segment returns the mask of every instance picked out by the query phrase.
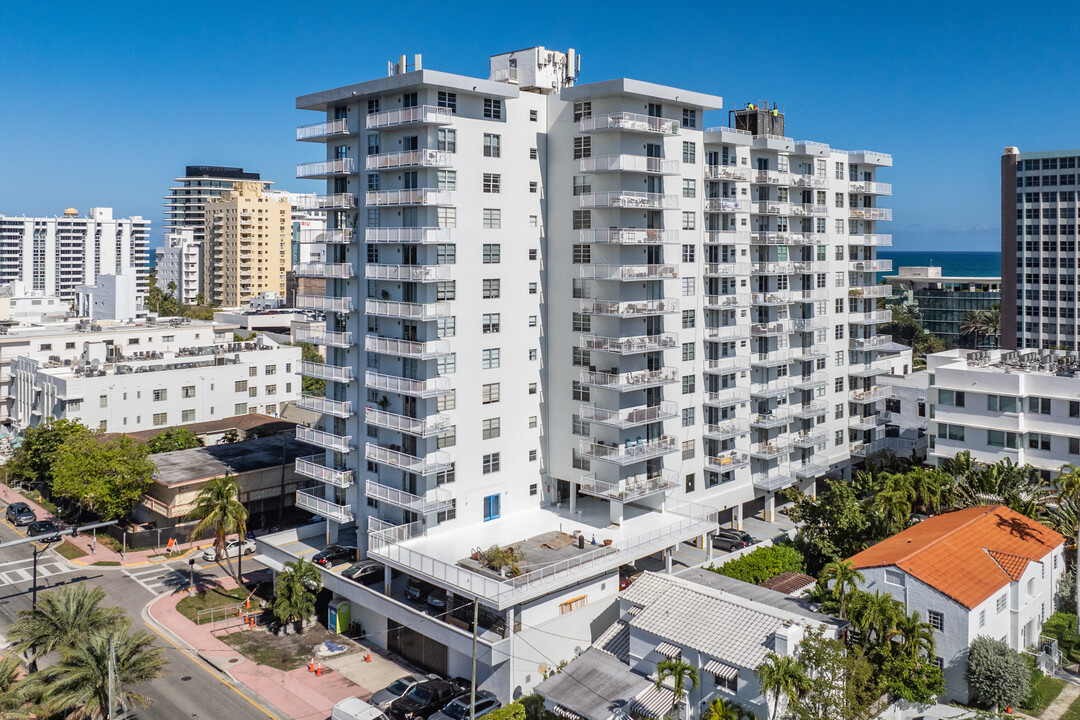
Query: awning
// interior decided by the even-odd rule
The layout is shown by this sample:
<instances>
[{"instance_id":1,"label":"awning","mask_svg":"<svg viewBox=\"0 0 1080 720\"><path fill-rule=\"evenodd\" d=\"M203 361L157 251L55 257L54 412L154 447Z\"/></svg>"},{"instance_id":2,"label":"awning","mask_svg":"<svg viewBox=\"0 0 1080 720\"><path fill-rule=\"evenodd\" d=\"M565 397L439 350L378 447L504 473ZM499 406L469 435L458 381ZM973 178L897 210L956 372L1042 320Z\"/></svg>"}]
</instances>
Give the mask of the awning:
<instances>
[{"instance_id":1,"label":"awning","mask_svg":"<svg viewBox=\"0 0 1080 720\"><path fill-rule=\"evenodd\" d=\"M633 617L639 614L643 608L636 606L630 606L627 610L627 615Z\"/></svg>"},{"instance_id":2,"label":"awning","mask_svg":"<svg viewBox=\"0 0 1080 720\"><path fill-rule=\"evenodd\" d=\"M567 720L588 720L587 718L561 705L556 704L552 710L554 714Z\"/></svg>"},{"instance_id":3,"label":"awning","mask_svg":"<svg viewBox=\"0 0 1080 720\"><path fill-rule=\"evenodd\" d=\"M670 659L681 657L681 648L666 642L661 642L655 649L656 652Z\"/></svg>"},{"instance_id":4,"label":"awning","mask_svg":"<svg viewBox=\"0 0 1080 720\"><path fill-rule=\"evenodd\" d=\"M657 688L653 686L640 693L631 703L631 709L635 712L657 720L661 720L673 708L673 691L665 687Z\"/></svg>"},{"instance_id":5,"label":"awning","mask_svg":"<svg viewBox=\"0 0 1080 720\"><path fill-rule=\"evenodd\" d=\"M704 670L708 673L715 675L719 679L729 682L736 679L739 673L737 669L715 660L711 660L705 665Z\"/></svg>"}]
</instances>

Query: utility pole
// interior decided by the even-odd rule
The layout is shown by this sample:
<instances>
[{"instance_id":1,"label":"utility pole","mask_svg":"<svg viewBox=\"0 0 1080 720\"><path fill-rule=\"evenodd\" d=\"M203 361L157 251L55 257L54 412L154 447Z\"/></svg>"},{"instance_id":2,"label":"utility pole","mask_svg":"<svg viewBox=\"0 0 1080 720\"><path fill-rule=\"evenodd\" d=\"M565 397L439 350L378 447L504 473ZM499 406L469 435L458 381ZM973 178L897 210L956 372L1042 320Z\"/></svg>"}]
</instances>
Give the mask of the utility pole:
<instances>
[{"instance_id":1,"label":"utility pole","mask_svg":"<svg viewBox=\"0 0 1080 720\"><path fill-rule=\"evenodd\" d=\"M478 625L478 597L474 597L473 609L472 638L471 680L470 689L470 720L475 720L476 680L477 647Z\"/></svg>"},{"instance_id":2,"label":"utility pole","mask_svg":"<svg viewBox=\"0 0 1080 720\"><path fill-rule=\"evenodd\" d=\"M115 675L115 635L110 633L109 644L108 685L109 701L109 720L116 720Z\"/></svg>"}]
</instances>

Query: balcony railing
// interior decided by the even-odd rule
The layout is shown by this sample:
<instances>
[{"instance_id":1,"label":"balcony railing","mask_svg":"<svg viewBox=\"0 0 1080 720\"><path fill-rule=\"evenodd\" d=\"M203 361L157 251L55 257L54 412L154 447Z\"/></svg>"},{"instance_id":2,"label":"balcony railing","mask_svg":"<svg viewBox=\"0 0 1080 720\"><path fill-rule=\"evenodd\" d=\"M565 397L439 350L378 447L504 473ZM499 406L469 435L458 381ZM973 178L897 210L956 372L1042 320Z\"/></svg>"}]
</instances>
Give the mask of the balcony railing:
<instances>
[{"instance_id":1,"label":"balcony railing","mask_svg":"<svg viewBox=\"0 0 1080 720\"><path fill-rule=\"evenodd\" d=\"M599 156L580 159L580 172L584 173L595 172L629 172L659 174L679 174L679 161L639 155L619 154L620 155Z\"/></svg>"},{"instance_id":2,"label":"balcony railing","mask_svg":"<svg viewBox=\"0 0 1080 720\"><path fill-rule=\"evenodd\" d=\"M869 403L874 402L892 397L892 389L888 386L874 386L866 390L852 390L850 394L850 400L859 403Z\"/></svg>"},{"instance_id":3,"label":"balcony railing","mask_svg":"<svg viewBox=\"0 0 1080 720\"><path fill-rule=\"evenodd\" d=\"M403 189L372 191L366 193L366 205L371 206L410 206L414 205L431 206L447 206L453 204L451 191L434 188L415 188L413 189Z\"/></svg>"},{"instance_id":4,"label":"balcony railing","mask_svg":"<svg viewBox=\"0 0 1080 720\"><path fill-rule=\"evenodd\" d=\"M750 391L748 387L728 387L716 391L706 392L704 395L704 404L712 406L723 407L740 403L748 402L750 398Z\"/></svg>"},{"instance_id":5,"label":"balcony railing","mask_svg":"<svg viewBox=\"0 0 1080 720\"><path fill-rule=\"evenodd\" d=\"M676 209L680 205L678 196L638 191L617 190L604 192L584 193L578 196L579 206L583 208L633 208L656 209Z\"/></svg>"},{"instance_id":6,"label":"balcony railing","mask_svg":"<svg viewBox=\"0 0 1080 720\"><path fill-rule=\"evenodd\" d=\"M752 234L747 231L707 231L705 235L704 242L710 244L744 245L750 243Z\"/></svg>"},{"instance_id":7,"label":"balcony railing","mask_svg":"<svg viewBox=\"0 0 1080 720\"><path fill-rule=\"evenodd\" d=\"M297 458L295 462L295 470L296 474L328 484L343 488L349 487L354 483L353 471L346 469L335 469L324 465L324 455L318 454L310 456Z\"/></svg>"},{"instance_id":8,"label":"balcony railing","mask_svg":"<svg viewBox=\"0 0 1080 720\"><path fill-rule=\"evenodd\" d=\"M749 453L743 451L731 450L715 456L707 456L706 461L706 467L711 470L726 472L748 466L750 463L750 458Z\"/></svg>"},{"instance_id":9,"label":"balcony railing","mask_svg":"<svg viewBox=\"0 0 1080 720\"><path fill-rule=\"evenodd\" d=\"M790 465L797 479L807 479L816 478L821 476L828 472L829 466L827 463L816 463L809 460L799 462L795 462Z\"/></svg>"},{"instance_id":10,"label":"balcony railing","mask_svg":"<svg viewBox=\"0 0 1080 720\"><path fill-rule=\"evenodd\" d=\"M358 198L352 193L337 193L328 195L313 195L297 194L293 200L293 207L298 209L315 210L344 209L352 209L358 206Z\"/></svg>"},{"instance_id":11,"label":"balcony railing","mask_svg":"<svg viewBox=\"0 0 1080 720\"><path fill-rule=\"evenodd\" d=\"M869 430L877 427L883 423L883 413L879 412L870 412L863 414L853 414L848 417L848 427L853 430Z\"/></svg>"},{"instance_id":12,"label":"balcony railing","mask_svg":"<svg viewBox=\"0 0 1080 720\"><path fill-rule=\"evenodd\" d=\"M792 330L796 332L807 332L828 327L830 323L830 318L825 316L807 318L794 318L791 320Z\"/></svg>"},{"instance_id":13,"label":"balcony railing","mask_svg":"<svg viewBox=\"0 0 1080 720\"><path fill-rule=\"evenodd\" d=\"M293 266L293 271L297 276L302 277L346 279L351 278L355 276L355 271L352 263L325 263L318 262L314 263L299 263Z\"/></svg>"},{"instance_id":14,"label":"balcony railing","mask_svg":"<svg viewBox=\"0 0 1080 720\"><path fill-rule=\"evenodd\" d=\"M329 121L310 124L297 127L296 137L297 141L309 141L322 142L328 137L352 134L349 126L348 119L342 118Z\"/></svg>"},{"instance_id":15,"label":"balcony railing","mask_svg":"<svg viewBox=\"0 0 1080 720\"><path fill-rule=\"evenodd\" d=\"M299 309L339 312L350 312L354 309L353 302L351 297L344 297L301 295L297 295L295 299L295 307Z\"/></svg>"},{"instance_id":16,"label":"balcony railing","mask_svg":"<svg viewBox=\"0 0 1080 720\"><path fill-rule=\"evenodd\" d=\"M656 370L646 370L617 373L611 373L582 370L580 374L580 381L584 384L590 386L621 390L621 391L638 389L677 382L679 377L678 368L667 367Z\"/></svg>"},{"instance_id":17,"label":"balcony railing","mask_svg":"<svg viewBox=\"0 0 1080 720\"><path fill-rule=\"evenodd\" d=\"M340 505L300 490L296 490L295 506L339 523L348 523L354 520L355 516L350 507L346 505Z\"/></svg>"},{"instance_id":18,"label":"balcony railing","mask_svg":"<svg viewBox=\"0 0 1080 720\"><path fill-rule=\"evenodd\" d=\"M366 128L371 129L383 128L415 123L434 124L450 124L453 120L453 110L449 108L426 105L392 110L366 115Z\"/></svg>"},{"instance_id":19,"label":"balcony railing","mask_svg":"<svg viewBox=\"0 0 1080 720\"><path fill-rule=\"evenodd\" d=\"M582 455L591 459L622 465L633 464L674 452L679 451L679 441L675 436L663 435L655 439L631 441L616 445L586 440L582 440L580 444L580 451Z\"/></svg>"},{"instance_id":20,"label":"balcony railing","mask_svg":"<svg viewBox=\"0 0 1080 720\"><path fill-rule=\"evenodd\" d=\"M341 436L328 432L305 426L296 426L296 439L302 442L338 452L345 453L350 452L352 445L350 436Z\"/></svg>"},{"instance_id":21,"label":"balcony railing","mask_svg":"<svg viewBox=\"0 0 1080 720\"><path fill-rule=\"evenodd\" d=\"M804 430L796 433L791 436L791 440L794 445L801 448L812 447L824 443L827 439L828 433L825 428L815 428L811 430Z\"/></svg>"},{"instance_id":22,"label":"balcony railing","mask_svg":"<svg viewBox=\"0 0 1080 720\"><path fill-rule=\"evenodd\" d=\"M796 216L823 217L827 215L828 209L826 205L811 204L807 203L801 204L796 203L791 205L792 214Z\"/></svg>"},{"instance_id":23,"label":"balcony railing","mask_svg":"<svg viewBox=\"0 0 1080 720\"><path fill-rule=\"evenodd\" d=\"M626 112L616 112L584 118L580 122L580 132L590 132L612 130L673 135L678 134L678 122L674 120Z\"/></svg>"},{"instance_id":24,"label":"balcony railing","mask_svg":"<svg viewBox=\"0 0 1080 720\"><path fill-rule=\"evenodd\" d=\"M660 335L646 335L626 337L604 337L592 335L581 335L579 340L583 349L591 351L600 351L621 354L634 354L675 348L679 346L678 336L672 334L664 334Z\"/></svg>"},{"instance_id":25,"label":"balcony railing","mask_svg":"<svg viewBox=\"0 0 1080 720\"><path fill-rule=\"evenodd\" d=\"M443 281L451 279L454 265L389 265L367 263L365 267L365 278L371 280L391 280L417 282L426 282Z\"/></svg>"},{"instance_id":26,"label":"balcony railing","mask_svg":"<svg viewBox=\"0 0 1080 720\"><path fill-rule=\"evenodd\" d=\"M728 324L730 325L712 326L706 326L703 331L704 337L709 340L729 340L748 339L750 336L750 330L748 325L742 324Z\"/></svg>"},{"instance_id":27,"label":"balcony railing","mask_svg":"<svg viewBox=\"0 0 1080 720\"><path fill-rule=\"evenodd\" d=\"M789 439L785 438L775 438L767 442L753 443L750 449L750 456L758 458L765 459L778 457L791 452L791 444Z\"/></svg>"},{"instance_id":28,"label":"balcony railing","mask_svg":"<svg viewBox=\"0 0 1080 720\"><path fill-rule=\"evenodd\" d=\"M766 201L758 201L750 204L751 212L757 214L786 215L792 215L792 204L788 202Z\"/></svg>"},{"instance_id":29,"label":"balcony railing","mask_svg":"<svg viewBox=\"0 0 1080 720\"><path fill-rule=\"evenodd\" d=\"M314 178L335 176L356 173L356 164L353 158L339 158L333 160L319 161L297 164L296 178Z\"/></svg>"},{"instance_id":30,"label":"balcony railing","mask_svg":"<svg viewBox=\"0 0 1080 720\"><path fill-rule=\"evenodd\" d=\"M852 245L877 246L892 246L892 234L852 234L848 236L848 243Z\"/></svg>"},{"instance_id":31,"label":"balcony railing","mask_svg":"<svg viewBox=\"0 0 1080 720\"><path fill-rule=\"evenodd\" d=\"M751 204L749 200L732 197L717 197L705 199L705 212L745 212L750 210Z\"/></svg>"},{"instance_id":32,"label":"balcony railing","mask_svg":"<svg viewBox=\"0 0 1080 720\"><path fill-rule=\"evenodd\" d=\"M856 262L851 262L848 269L853 272L887 272L892 270L892 259L876 259Z\"/></svg>"},{"instance_id":33,"label":"balcony railing","mask_svg":"<svg viewBox=\"0 0 1080 720\"><path fill-rule=\"evenodd\" d=\"M451 228L435 227L420 227L384 228L366 228L365 233L365 241L370 244L442 244L451 242Z\"/></svg>"},{"instance_id":34,"label":"balcony railing","mask_svg":"<svg viewBox=\"0 0 1080 720\"><path fill-rule=\"evenodd\" d=\"M784 335L790 333L792 329L791 321L781 320L768 323L753 323L750 327L752 336L760 337L778 335Z\"/></svg>"},{"instance_id":35,"label":"balcony railing","mask_svg":"<svg viewBox=\"0 0 1080 720\"><path fill-rule=\"evenodd\" d=\"M578 264L579 277L583 279L627 281L667 279L674 279L678 277L678 269L676 265L661 264L639 265L614 265Z\"/></svg>"},{"instance_id":36,"label":"balcony railing","mask_svg":"<svg viewBox=\"0 0 1080 720\"><path fill-rule=\"evenodd\" d=\"M891 373L892 369L892 362L887 359L879 359L866 363L853 363L848 365L848 374L855 377L868 377L878 375Z\"/></svg>"},{"instance_id":37,"label":"balcony railing","mask_svg":"<svg viewBox=\"0 0 1080 720\"><path fill-rule=\"evenodd\" d=\"M381 354L422 359L433 359L450 354L450 343L446 340L434 340L421 342L390 338L370 334L365 336L365 351Z\"/></svg>"},{"instance_id":38,"label":"balcony railing","mask_svg":"<svg viewBox=\"0 0 1080 720\"><path fill-rule=\"evenodd\" d=\"M789 393L794 388L794 379L789 376L785 376L764 382L755 382L751 384L751 395L761 397L772 397Z\"/></svg>"},{"instance_id":39,"label":"balcony railing","mask_svg":"<svg viewBox=\"0 0 1080 720\"><path fill-rule=\"evenodd\" d=\"M294 337L297 342L303 342L317 345L346 348L351 347L353 343L352 338L352 333L347 331L335 332L318 329L304 328L298 328L293 331Z\"/></svg>"},{"instance_id":40,"label":"balcony railing","mask_svg":"<svg viewBox=\"0 0 1080 720\"><path fill-rule=\"evenodd\" d=\"M884 208L867 208L850 208L850 217L854 219L881 220L888 221L892 221L892 210Z\"/></svg>"},{"instance_id":41,"label":"balcony railing","mask_svg":"<svg viewBox=\"0 0 1080 720\"><path fill-rule=\"evenodd\" d=\"M748 370L750 367L750 360L748 356L731 356L706 360L703 368L704 372L726 374Z\"/></svg>"},{"instance_id":42,"label":"balcony railing","mask_svg":"<svg viewBox=\"0 0 1080 720\"><path fill-rule=\"evenodd\" d=\"M750 422L751 426L765 429L775 427L789 423L791 419L792 415L790 407L785 406L779 407L767 413L758 413L751 416Z\"/></svg>"},{"instance_id":43,"label":"balcony railing","mask_svg":"<svg viewBox=\"0 0 1080 720\"><path fill-rule=\"evenodd\" d=\"M453 316L452 304L447 302L415 303L367 299L365 305L365 312L369 315L404 319L431 320Z\"/></svg>"},{"instance_id":44,"label":"balcony railing","mask_svg":"<svg viewBox=\"0 0 1080 720\"><path fill-rule=\"evenodd\" d=\"M892 185L888 183L884 183L869 181L849 182L849 193L892 195Z\"/></svg>"},{"instance_id":45,"label":"balcony railing","mask_svg":"<svg viewBox=\"0 0 1080 720\"><path fill-rule=\"evenodd\" d=\"M792 376L794 380L794 388L801 390L809 390L823 385L827 383L829 375L823 371L804 374Z\"/></svg>"},{"instance_id":46,"label":"balcony railing","mask_svg":"<svg viewBox=\"0 0 1080 720\"><path fill-rule=\"evenodd\" d=\"M790 183L792 187L807 188L827 188L830 180L826 177L822 177L814 175L802 174L795 173L791 175Z\"/></svg>"},{"instance_id":47,"label":"balcony railing","mask_svg":"<svg viewBox=\"0 0 1080 720\"><path fill-rule=\"evenodd\" d=\"M849 348L853 350L873 350L891 344L893 340L892 335L877 335L867 338L860 338L854 337L849 339Z\"/></svg>"},{"instance_id":48,"label":"balcony railing","mask_svg":"<svg viewBox=\"0 0 1080 720\"><path fill-rule=\"evenodd\" d=\"M579 409L580 416L583 420L617 428L627 428L674 418L679 415L678 404L666 401L654 406L640 406L631 408L615 409L604 408L591 405L581 405Z\"/></svg>"},{"instance_id":49,"label":"balcony railing","mask_svg":"<svg viewBox=\"0 0 1080 720\"><path fill-rule=\"evenodd\" d=\"M436 488L427 496L420 496L397 489L368 479L366 483L365 492L366 497L422 515L431 515L452 508L454 504L449 492L441 488Z\"/></svg>"},{"instance_id":50,"label":"balcony railing","mask_svg":"<svg viewBox=\"0 0 1080 720\"><path fill-rule=\"evenodd\" d=\"M302 376L309 377L337 382L350 382L353 378L353 368L350 366L340 366L321 363L310 361L301 361L300 372Z\"/></svg>"},{"instance_id":51,"label":"balcony railing","mask_svg":"<svg viewBox=\"0 0 1080 720\"><path fill-rule=\"evenodd\" d=\"M828 407L827 401L813 400L815 401L792 405L791 408L793 416L797 418L803 419L817 416L826 411Z\"/></svg>"},{"instance_id":52,"label":"balcony railing","mask_svg":"<svg viewBox=\"0 0 1080 720\"><path fill-rule=\"evenodd\" d=\"M795 272L795 264L791 262L760 262L752 264L752 272L757 275L780 275L791 274Z\"/></svg>"},{"instance_id":53,"label":"balcony railing","mask_svg":"<svg viewBox=\"0 0 1080 720\"><path fill-rule=\"evenodd\" d=\"M786 305L793 301L793 291L786 291L778 291L763 293L753 293L751 297L752 304L758 306Z\"/></svg>"},{"instance_id":54,"label":"balcony railing","mask_svg":"<svg viewBox=\"0 0 1080 720\"><path fill-rule=\"evenodd\" d=\"M301 228L299 233L298 240L300 243L329 244L350 244L356 242L356 234L354 230L348 229L325 229Z\"/></svg>"},{"instance_id":55,"label":"balcony railing","mask_svg":"<svg viewBox=\"0 0 1080 720\"><path fill-rule=\"evenodd\" d=\"M453 154L449 152L431 149L416 150L369 155L365 157L366 170L378 170L417 167L427 167L442 168L451 167L453 160Z\"/></svg>"},{"instance_id":56,"label":"balcony railing","mask_svg":"<svg viewBox=\"0 0 1080 720\"><path fill-rule=\"evenodd\" d=\"M749 423L748 419L739 418L726 421L722 423L706 425L704 429L704 436L713 439L721 441L742 435L749 432Z\"/></svg>"},{"instance_id":57,"label":"balcony railing","mask_svg":"<svg viewBox=\"0 0 1080 720\"><path fill-rule=\"evenodd\" d=\"M393 431L402 432L427 438L449 430L452 424L449 416L441 414L429 415L423 418L413 418L381 410L368 406L365 410L365 420L367 424Z\"/></svg>"},{"instance_id":58,"label":"balcony railing","mask_svg":"<svg viewBox=\"0 0 1080 720\"><path fill-rule=\"evenodd\" d=\"M752 474L752 482L755 488L767 492L776 492L789 486L794 484L796 480L793 474L787 466L782 466L777 468Z\"/></svg>"},{"instance_id":59,"label":"balcony railing","mask_svg":"<svg viewBox=\"0 0 1080 720\"><path fill-rule=\"evenodd\" d=\"M588 229L580 230L579 241L584 244L648 245L675 244L678 240L678 231L665 229L621 228L612 228L610 229Z\"/></svg>"},{"instance_id":60,"label":"balcony railing","mask_svg":"<svg viewBox=\"0 0 1080 720\"><path fill-rule=\"evenodd\" d=\"M890 297L893 293L893 289L890 285L875 285L849 288L848 293L849 297L862 298L875 298Z\"/></svg>"},{"instance_id":61,"label":"balcony railing","mask_svg":"<svg viewBox=\"0 0 1080 720\"><path fill-rule=\"evenodd\" d=\"M365 457L368 461L392 467L420 475L428 475L448 469L453 465L449 453L441 451L432 452L422 457L413 456L392 448L380 446L369 442L365 444Z\"/></svg>"},{"instance_id":62,"label":"balcony railing","mask_svg":"<svg viewBox=\"0 0 1080 720\"><path fill-rule=\"evenodd\" d=\"M380 390L398 394L428 398L446 394L452 391L451 378L447 376L440 376L424 380L419 380L365 371L365 386L370 389Z\"/></svg>"},{"instance_id":63,"label":"balcony railing","mask_svg":"<svg viewBox=\"0 0 1080 720\"><path fill-rule=\"evenodd\" d=\"M737 166L727 165L705 165L705 178L710 179L740 181L749 181L753 171L748 168L741 168Z\"/></svg>"},{"instance_id":64,"label":"balcony railing","mask_svg":"<svg viewBox=\"0 0 1080 720\"><path fill-rule=\"evenodd\" d=\"M848 313L848 323L855 324L873 325L891 322L892 317L890 310L881 310L863 313Z\"/></svg>"},{"instance_id":65,"label":"balcony railing","mask_svg":"<svg viewBox=\"0 0 1080 720\"><path fill-rule=\"evenodd\" d=\"M737 294L717 295L706 295L704 298L704 307L707 309L724 309L745 308L750 306L751 302L751 295L748 293L735 293Z\"/></svg>"},{"instance_id":66,"label":"balcony railing","mask_svg":"<svg viewBox=\"0 0 1080 720\"><path fill-rule=\"evenodd\" d=\"M703 274L707 276L726 276L749 275L751 271L751 263L705 263Z\"/></svg>"},{"instance_id":67,"label":"balcony railing","mask_svg":"<svg viewBox=\"0 0 1080 720\"><path fill-rule=\"evenodd\" d=\"M598 481L593 474L583 476L578 480L579 491L591 495L621 502L629 502L667 491L678 486L677 474L671 472L664 472L656 474L640 474L621 479L617 482Z\"/></svg>"},{"instance_id":68,"label":"balcony railing","mask_svg":"<svg viewBox=\"0 0 1080 720\"><path fill-rule=\"evenodd\" d=\"M664 299L660 300L625 301L581 300L581 311L586 314L616 316L643 316L675 313L679 311L678 299Z\"/></svg>"},{"instance_id":69,"label":"balcony railing","mask_svg":"<svg viewBox=\"0 0 1080 720\"><path fill-rule=\"evenodd\" d=\"M351 401L344 401L334 400L324 397L304 394L297 402L297 406L303 409L319 413L328 414L337 417L346 418L351 416L352 412L352 405Z\"/></svg>"}]
</instances>

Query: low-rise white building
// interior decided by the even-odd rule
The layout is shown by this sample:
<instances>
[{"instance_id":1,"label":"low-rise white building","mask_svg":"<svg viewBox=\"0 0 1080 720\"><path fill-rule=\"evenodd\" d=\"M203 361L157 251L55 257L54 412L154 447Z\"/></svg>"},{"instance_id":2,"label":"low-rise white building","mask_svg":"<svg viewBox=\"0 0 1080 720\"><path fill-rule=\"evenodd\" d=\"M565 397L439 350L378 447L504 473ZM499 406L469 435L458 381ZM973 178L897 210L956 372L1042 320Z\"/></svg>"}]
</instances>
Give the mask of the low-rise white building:
<instances>
[{"instance_id":1,"label":"low-rise white building","mask_svg":"<svg viewBox=\"0 0 1080 720\"><path fill-rule=\"evenodd\" d=\"M965 672L968 646L979 635L1001 640L1018 652L1038 643L1043 622L1054 612L1053 596L1065 567L1063 555L1064 539L1060 534L1002 505L969 508L932 517L850 558L864 576L861 590L886 592L904 604L908 613L915 611L934 628L936 662L944 671L947 698L964 703L969 701Z\"/></svg>"},{"instance_id":2,"label":"low-rise white building","mask_svg":"<svg viewBox=\"0 0 1080 720\"><path fill-rule=\"evenodd\" d=\"M176 284L175 297L184 304L195 304L200 291L202 271L201 245L194 237L194 230L190 228L183 228L176 233L165 236L165 245L156 249L156 284L165 294L174 294L169 289L171 282Z\"/></svg>"},{"instance_id":3,"label":"low-rise white building","mask_svg":"<svg viewBox=\"0 0 1080 720\"><path fill-rule=\"evenodd\" d=\"M77 359L56 362L18 356L11 364L12 419L18 427L35 426L48 417L77 420L94 429L110 432L129 432L205 421L253 412L277 416L284 405L300 399L300 347L282 345L260 336L255 341L182 347L174 351L111 352L103 343L87 344Z\"/></svg>"},{"instance_id":4,"label":"low-rise white building","mask_svg":"<svg viewBox=\"0 0 1080 720\"><path fill-rule=\"evenodd\" d=\"M18 279L0 287L0 324L8 326L30 323L40 323L48 320L65 319L71 304L54 295L50 295L42 291L29 289L25 283Z\"/></svg>"},{"instance_id":5,"label":"low-rise white building","mask_svg":"<svg viewBox=\"0 0 1080 720\"><path fill-rule=\"evenodd\" d=\"M112 275L99 275L94 285L84 285L75 287L74 316L93 320L130 321L146 314L146 308L139 299L137 293L137 279L133 271Z\"/></svg>"}]
</instances>

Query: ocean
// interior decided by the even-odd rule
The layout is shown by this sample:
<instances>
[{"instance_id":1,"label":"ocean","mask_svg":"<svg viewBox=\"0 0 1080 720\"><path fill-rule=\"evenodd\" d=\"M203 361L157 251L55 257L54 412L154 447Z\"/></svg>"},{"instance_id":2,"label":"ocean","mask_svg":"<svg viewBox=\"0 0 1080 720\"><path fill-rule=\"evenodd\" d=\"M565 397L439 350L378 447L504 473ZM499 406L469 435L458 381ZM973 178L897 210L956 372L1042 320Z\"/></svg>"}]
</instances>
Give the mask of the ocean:
<instances>
[{"instance_id":1,"label":"ocean","mask_svg":"<svg viewBox=\"0 0 1080 720\"><path fill-rule=\"evenodd\" d=\"M946 251L935 252L921 251L897 251L878 249L878 257L892 260L893 268L892 272L879 274L879 280L886 275L896 274L900 266L941 266L943 276L983 276L998 277L1001 273L1001 252L968 252Z\"/></svg>"}]
</instances>

